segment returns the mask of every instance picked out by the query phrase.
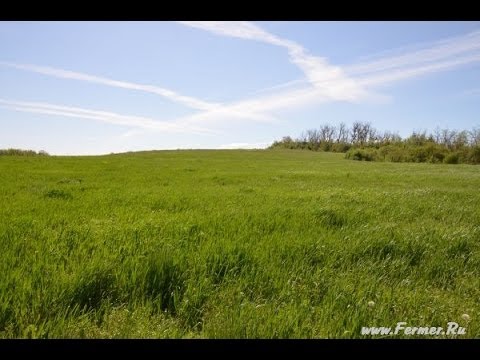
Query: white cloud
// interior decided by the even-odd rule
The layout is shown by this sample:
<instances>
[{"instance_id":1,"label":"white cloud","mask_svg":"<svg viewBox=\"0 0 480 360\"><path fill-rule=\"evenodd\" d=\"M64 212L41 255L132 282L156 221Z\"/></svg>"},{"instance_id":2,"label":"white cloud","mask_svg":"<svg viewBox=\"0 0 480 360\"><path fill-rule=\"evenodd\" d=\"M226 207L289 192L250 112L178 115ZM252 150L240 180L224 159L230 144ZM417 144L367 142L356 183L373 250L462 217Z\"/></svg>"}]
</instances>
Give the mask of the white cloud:
<instances>
[{"instance_id":1,"label":"white cloud","mask_svg":"<svg viewBox=\"0 0 480 360\"><path fill-rule=\"evenodd\" d=\"M367 95L366 91L359 86L354 79L347 76L340 67L329 64L326 58L310 55L304 47L293 41L276 36L267 32L256 25L248 22L223 22L219 21L199 22L191 22L188 21L179 23L189 26L211 32L220 35L264 42L287 49L291 62L301 69L312 86L316 89L315 94L321 93L321 95L333 100L355 101Z\"/></svg>"},{"instance_id":2,"label":"white cloud","mask_svg":"<svg viewBox=\"0 0 480 360\"><path fill-rule=\"evenodd\" d=\"M404 53L393 55L384 53L382 57L372 61L341 67L330 65L325 58L310 55L302 46L290 40L281 38L267 32L254 24L246 22L179 22L185 25L211 32L219 35L259 41L286 48L290 56L290 60L304 72L307 80L314 88L296 89L271 96L242 101L231 105L236 108L241 108L243 104L248 108L253 108L257 111L270 110L284 107L299 106L310 103L314 98L321 102L336 100L357 101L379 97L365 90L375 86L382 85L439 71L446 71L463 65L480 61L480 31L475 31L462 35L419 45L413 50L404 48L400 50ZM303 78L279 85L266 90L290 88L294 85L304 82Z\"/></svg>"},{"instance_id":3,"label":"white cloud","mask_svg":"<svg viewBox=\"0 0 480 360\"><path fill-rule=\"evenodd\" d=\"M206 111L185 119L188 123L206 122L210 120L227 120L232 113L241 114L247 111L253 114L267 114L272 111L338 100L354 102L363 101L372 101L384 103L390 100L389 96L372 91L373 87L423 75L431 72L444 71L463 65L479 61L478 54L474 52L480 48L480 32L477 31L453 38L422 44L423 48L398 55L387 55L372 61L344 67L331 66L325 58L317 57L308 54L307 50L295 42L272 35L254 24L246 22L181 22L182 24L220 35L259 41L286 48L292 62L304 72L307 81L300 79L277 85L269 90L280 90L264 96L255 96L228 104L222 105L222 112L214 111ZM291 88L303 82L312 86ZM458 56L469 52L471 54L458 59Z\"/></svg>"},{"instance_id":4,"label":"white cloud","mask_svg":"<svg viewBox=\"0 0 480 360\"><path fill-rule=\"evenodd\" d=\"M436 62L421 66L404 67L399 69L382 72L368 75L364 78L360 79L360 83L366 86L383 85L393 82L415 77L433 72L444 71L464 65L479 62L480 60L480 53L446 61Z\"/></svg>"},{"instance_id":5,"label":"white cloud","mask_svg":"<svg viewBox=\"0 0 480 360\"><path fill-rule=\"evenodd\" d=\"M114 80L99 76L76 72L50 67L41 66L29 64L20 64L4 62L0 62L1 65L38 73L61 78L91 82L109 86L141 91L152 93L165 97L173 101L192 108L206 111L185 117L187 119L201 119L205 118L207 113L209 119L219 118L251 120L251 121L270 122L275 121L272 116L265 114L258 114L247 109L236 110L227 105L226 106L219 103L212 103L179 94L170 90L154 86Z\"/></svg>"},{"instance_id":6,"label":"white cloud","mask_svg":"<svg viewBox=\"0 0 480 360\"><path fill-rule=\"evenodd\" d=\"M243 21L179 21L178 23L188 26L207 31L220 35L245 39L260 41L280 46L285 46L286 41L276 36L269 33L252 23Z\"/></svg>"},{"instance_id":7,"label":"white cloud","mask_svg":"<svg viewBox=\"0 0 480 360\"><path fill-rule=\"evenodd\" d=\"M122 136L131 137L151 129L174 132L210 132L204 126L221 123L228 124L236 120L274 123L280 121L273 115L275 111L332 101L345 101L354 102L370 100L384 102L388 100L387 96L375 93L374 87L434 72L450 70L460 66L480 62L480 31L430 43L422 44L421 48L401 49L402 53L384 53L370 61L340 67L330 64L325 58L311 55L303 46L293 41L276 36L249 22L181 22L182 24L219 35L263 42L286 49L291 62L304 72L306 78L296 80L267 89L268 94L251 94L247 97L230 103L212 103L187 96L156 86L120 81L98 76L49 67L34 65L0 62L2 65L67 79L71 79L157 94L201 112L162 122L153 119L135 116L127 116L103 111L91 110L40 103L3 102L3 105L15 110L85 118L135 127Z\"/></svg>"},{"instance_id":8,"label":"white cloud","mask_svg":"<svg viewBox=\"0 0 480 360\"><path fill-rule=\"evenodd\" d=\"M390 71L401 68L408 68L414 66L424 67L426 63L442 62L449 58L462 56L474 53L479 54L480 48L480 31L474 31L469 33L458 36L429 43L422 44L423 48L412 51L408 51L404 48L396 51L401 51L402 53L395 55L390 55L386 54L372 61L356 64L344 67L345 71L351 75L359 75Z\"/></svg>"},{"instance_id":9,"label":"white cloud","mask_svg":"<svg viewBox=\"0 0 480 360\"><path fill-rule=\"evenodd\" d=\"M60 78L83 81L100 84L108 86L146 92L158 95L191 108L201 110L213 110L220 105L216 103L211 103L188 96L181 95L171 90L156 86L115 80L99 76L50 67L30 64L21 64L5 62L0 62L1 65L42 74Z\"/></svg>"},{"instance_id":10,"label":"white cloud","mask_svg":"<svg viewBox=\"0 0 480 360\"><path fill-rule=\"evenodd\" d=\"M111 112L74 107L38 102L34 102L16 101L4 99L0 99L0 106L13 110L41 114L56 115L75 118L94 120L117 125L147 129L156 131L169 132L182 132L206 134L213 133L211 130L186 124L176 123L161 121L146 117L124 115Z\"/></svg>"}]
</instances>

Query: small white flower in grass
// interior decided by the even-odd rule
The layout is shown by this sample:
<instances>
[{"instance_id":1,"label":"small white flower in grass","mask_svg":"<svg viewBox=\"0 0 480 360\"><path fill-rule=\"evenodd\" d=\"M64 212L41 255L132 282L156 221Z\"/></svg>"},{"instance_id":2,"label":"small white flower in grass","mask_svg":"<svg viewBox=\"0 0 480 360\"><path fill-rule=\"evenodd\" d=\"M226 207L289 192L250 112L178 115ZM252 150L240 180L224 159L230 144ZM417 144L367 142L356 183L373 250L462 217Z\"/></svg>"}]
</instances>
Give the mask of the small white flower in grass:
<instances>
[{"instance_id":1,"label":"small white flower in grass","mask_svg":"<svg viewBox=\"0 0 480 360\"><path fill-rule=\"evenodd\" d=\"M470 316L468 314L464 313L465 314L462 314L461 318L464 320L468 322L469 320L470 322Z\"/></svg>"},{"instance_id":2,"label":"small white flower in grass","mask_svg":"<svg viewBox=\"0 0 480 360\"><path fill-rule=\"evenodd\" d=\"M373 301L369 301L368 303L368 307L373 308L375 306L375 302Z\"/></svg>"}]
</instances>

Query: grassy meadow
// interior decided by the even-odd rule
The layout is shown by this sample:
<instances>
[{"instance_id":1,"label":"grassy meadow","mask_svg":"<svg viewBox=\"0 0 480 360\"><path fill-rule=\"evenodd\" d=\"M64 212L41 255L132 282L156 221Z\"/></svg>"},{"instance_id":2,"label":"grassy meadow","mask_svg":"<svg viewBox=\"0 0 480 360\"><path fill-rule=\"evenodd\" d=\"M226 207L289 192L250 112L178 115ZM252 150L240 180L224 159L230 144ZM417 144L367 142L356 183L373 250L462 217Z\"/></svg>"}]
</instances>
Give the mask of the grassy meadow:
<instances>
[{"instance_id":1,"label":"grassy meadow","mask_svg":"<svg viewBox=\"0 0 480 360\"><path fill-rule=\"evenodd\" d=\"M402 320L409 326L443 326L452 320L467 328L465 338L480 338L480 166L469 165L363 162L344 159L344 154L291 150L195 150L144 152L86 157L0 156L0 338L361 338L361 326L394 326ZM463 319L461 314L469 314L470 320Z\"/></svg>"}]
</instances>

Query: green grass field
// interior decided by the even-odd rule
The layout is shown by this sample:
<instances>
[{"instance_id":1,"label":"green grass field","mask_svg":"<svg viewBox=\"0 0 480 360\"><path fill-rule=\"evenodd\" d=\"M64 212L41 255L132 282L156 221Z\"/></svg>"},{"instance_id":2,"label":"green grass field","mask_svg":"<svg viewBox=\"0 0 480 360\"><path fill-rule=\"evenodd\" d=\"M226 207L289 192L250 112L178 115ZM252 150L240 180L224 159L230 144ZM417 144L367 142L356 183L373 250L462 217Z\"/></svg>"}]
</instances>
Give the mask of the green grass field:
<instances>
[{"instance_id":1,"label":"green grass field","mask_svg":"<svg viewBox=\"0 0 480 360\"><path fill-rule=\"evenodd\" d=\"M161 151L89 157L0 157L0 337L97 338L124 337L172 338L183 337L218 338L359 338L361 326L394 326L402 320L410 326L443 326L452 320L467 328L466 338L480 337L480 166L358 162L344 159L342 154L282 150L260 151L206 151ZM471 320L462 319L462 314L469 314Z\"/></svg>"}]
</instances>

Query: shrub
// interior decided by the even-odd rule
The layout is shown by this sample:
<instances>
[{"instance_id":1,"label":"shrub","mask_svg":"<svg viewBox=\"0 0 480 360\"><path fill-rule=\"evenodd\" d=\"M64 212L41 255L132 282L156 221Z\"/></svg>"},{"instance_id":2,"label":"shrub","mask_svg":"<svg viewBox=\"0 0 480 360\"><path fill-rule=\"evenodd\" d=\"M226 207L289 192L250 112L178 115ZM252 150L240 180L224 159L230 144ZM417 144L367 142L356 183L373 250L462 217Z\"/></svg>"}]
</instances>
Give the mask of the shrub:
<instances>
[{"instance_id":1,"label":"shrub","mask_svg":"<svg viewBox=\"0 0 480 360\"><path fill-rule=\"evenodd\" d=\"M375 161L378 157L377 151L373 149L351 149L346 153L345 158L354 160L365 161Z\"/></svg>"},{"instance_id":2,"label":"shrub","mask_svg":"<svg viewBox=\"0 0 480 360\"><path fill-rule=\"evenodd\" d=\"M447 164L458 164L459 162L459 154L457 153L452 153L450 154L449 154L445 157L444 162Z\"/></svg>"},{"instance_id":3,"label":"shrub","mask_svg":"<svg viewBox=\"0 0 480 360\"><path fill-rule=\"evenodd\" d=\"M439 150L436 150L432 153L431 158L431 162L434 163L441 163L444 161L445 157L444 153Z\"/></svg>"},{"instance_id":4,"label":"shrub","mask_svg":"<svg viewBox=\"0 0 480 360\"><path fill-rule=\"evenodd\" d=\"M428 157L428 153L426 148L422 146L416 146L409 149L409 160L412 162L426 162Z\"/></svg>"},{"instance_id":5,"label":"shrub","mask_svg":"<svg viewBox=\"0 0 480 360\"><path fill-rule=\"evenodd\" d=\"M420 132L415 132L410 136L403 139L398 135L387 131L382 133L372 128L369 123L360 123L356 122L351 129L346 128L344 124L338 127L327 125L321 126L319 130L312 129L303 134L300 138L294 139L288 136L284 137L279 141L275 141L269 148L280 147L290 149L303 149L315 151L344 152L346 159L364 161L419 162L443 163L454 164L464 163L475 164L480 164L480 149L477 129L471 132L451 130L436 130L435 134L427 134L426 131Z\"/></svg>"},{"instance_id":6,"label":"shrub","mask_svg":"<svg viewBox=\"0 0 480 360\"><path fill-rule=\"evenodd\" d=\"M391 162L401 162L405 161L405 156L403 152L400 150L398 149L393 151L389 154L389 158Z\"/></svg>"},{"instance_id":7,"label":"shrub","mask_svg":"<svg viewBox=\"0 0 480 360\"><path fill-rule=\"evenodd\" d=\"M476 164L480 164L480 146L477 146L470 149L468 156L468 161L471 163Z\"/></svg>"},{"instance_id":8,"label":"shrub","mask_svg":"<svg viewBox=\"0 0 480 360\"><path fill-rule=\"evenodd\" d=\"M361 154L360 150L356 149L352 149L346 152L345 157L347 159L355 160L359 160L360 156L361 158Z\"/></svg>"},{"instance_id":9,"label":"shrub","mask_svg":"<svg viewBox=\"0 0 480 360\"><path fill-rule=\"evenodd\" d=\"M351 147L351 145L350 144L341 142L342 143L336 143L332 144L331 151L334 152L342 152L344 153L348 151Z\"/></svg>"}]
</instances>

